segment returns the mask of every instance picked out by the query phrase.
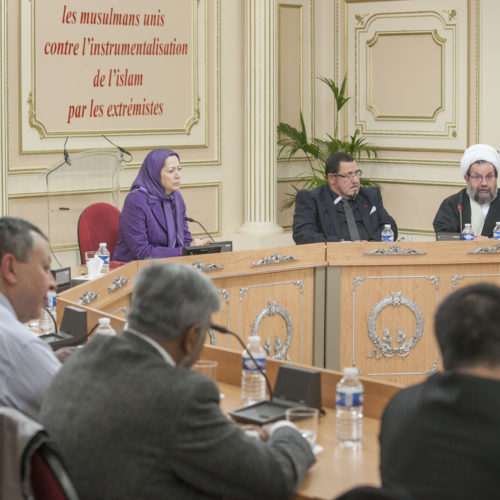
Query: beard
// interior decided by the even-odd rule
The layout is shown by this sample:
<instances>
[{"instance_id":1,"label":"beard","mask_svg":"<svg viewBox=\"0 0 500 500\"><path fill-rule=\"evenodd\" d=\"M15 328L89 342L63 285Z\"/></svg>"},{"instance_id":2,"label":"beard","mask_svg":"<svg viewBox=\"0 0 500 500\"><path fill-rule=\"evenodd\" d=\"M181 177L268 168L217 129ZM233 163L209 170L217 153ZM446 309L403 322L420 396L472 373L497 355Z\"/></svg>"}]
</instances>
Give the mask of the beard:
<instances>
[{"instance_id":1,"label":"beard","mask_svg":"<svg viewBox=\"0 0 500 500\"><path fill-rule=\"evenodd\" d=\"M492 190L487 193L479 192L480 189L474 190L468 185L466 190L469 197L476 202L481 205L485 205L489 204L496 199L497 195L497 189Z\"/></svg>"}]
</instances>

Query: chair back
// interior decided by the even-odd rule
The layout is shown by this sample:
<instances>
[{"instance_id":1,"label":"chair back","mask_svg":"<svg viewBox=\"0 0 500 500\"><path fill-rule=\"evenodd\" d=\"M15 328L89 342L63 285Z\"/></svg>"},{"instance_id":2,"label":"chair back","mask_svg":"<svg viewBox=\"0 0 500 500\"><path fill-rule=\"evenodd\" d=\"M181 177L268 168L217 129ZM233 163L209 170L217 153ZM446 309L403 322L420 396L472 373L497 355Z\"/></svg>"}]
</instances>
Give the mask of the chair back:
<instances>
[{"instance_id":1,"label":"chair back","mask_svg":"<svg viewBox=\"0 0 500 500\"><path fill-rule=\"evenodd\" d=\"M12 500L78 500L78 496L61 459L52 446L46 431L41 425L14 408L0 407L0 498Z\"/></svg>"},{"instance_id":2,"label":"chair back","mask_svg":"<svg viewBox=\"0 0 500 500\"><path fill-rule=\"evenodd\" d=\"M60 458L48 442L42 444L39 448L34 451L31 458L31 484L32 490L35 500L78 500L78 496L63 464Z\"/></svg>"},{"instance_id":3,"label":"chair back","mask_svg":"<svg viewBox=\"0 0 500 500\"><path fill-rule=\"evenodd\" d=\"M84 209L79 218L78 225L78 240L81 262L83 265L85 262L85 251L98 250L100 242L106 242L111 258L118 239L118 230L120 211L113 205L106 203L95 203Z\"/></svg>"}]
</instances>

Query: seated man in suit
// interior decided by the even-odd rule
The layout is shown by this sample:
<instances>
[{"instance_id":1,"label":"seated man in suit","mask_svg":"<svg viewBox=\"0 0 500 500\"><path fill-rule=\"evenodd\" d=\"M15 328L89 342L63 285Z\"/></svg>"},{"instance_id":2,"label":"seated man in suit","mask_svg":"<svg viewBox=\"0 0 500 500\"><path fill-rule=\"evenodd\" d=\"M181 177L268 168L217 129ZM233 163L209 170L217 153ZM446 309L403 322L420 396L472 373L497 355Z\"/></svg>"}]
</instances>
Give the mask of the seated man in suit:
<instances>
[{"instance_id":1,"label":"seated man in suit","mask_svg":"<svg viewBox=\"0 0 500 500\"><path fill-rule=\"evenodd\" d=\"M338 152L329 157L325 164L325 173L327 180L327 184L309 191L303 190L298 192L295 201L295 212L293 222L293 238L296 244L303 244L319 242L330 242L364 240L381 241L381 234L385 224L390 224L394 233L394 242L397 238L397 227L394 220L385 209L383 205L380 190L375 187L365 188L360 186L360 177L362 173L358 168L356 162L352 156L346 153Z\"/></svg>"},{"instance_id":2,"label":"seated man in suit","mask_svg":"<svg viewBox=\"0 0 500 500\"><path fill-rule=\"evenodd\" d=\"M475 499L498 498L498 475L500 456L500 288L484 283L461 288L446 298L439 307L435 319L435 331L442 355L444 370L431 376L421 384L400 391L387 406L382 419L380 439L382 481L384 488L403 488L415 499Z\"/></svg>"},{"instance_id":3,"label":"seated man in suit","mask_svg":"<svg viewBox=\"0 0 500 500\"><path fill-rule=\"evenodd\" d=\"M498 152L490 145L476 144L466 150L461 160L461 171L467 184L466 188L445 199L441 204L433 222L434 229L436 233L442 232L461 233L465 223L471 223L476 239L482 237L491 237L497 221L500 221L500 201L498 197L497 180L500 161Z\"/></svg>"},{"instance_id":4,"label":"seated man in suit","mask_svg":"<svg viewBox=\"0 0 500 500\"><path fill-rule=\"evenodd\" d=\"M190 266L177 263L149 265L139 273L135 282L126 329L118 336L97 335L83 348L68 359L46 395L40 418L59 448L82 500L207 498L218 497L286 498L294 492L315 460L309 444L294 427L287 426L288 422L279 422L272 427L267 442L253 439L225 416L219 408L219 392L214 382L205 376L189 369L200 355L213 313L220 307L219 293L210 279Z\"/></svg>"}]
</instances>

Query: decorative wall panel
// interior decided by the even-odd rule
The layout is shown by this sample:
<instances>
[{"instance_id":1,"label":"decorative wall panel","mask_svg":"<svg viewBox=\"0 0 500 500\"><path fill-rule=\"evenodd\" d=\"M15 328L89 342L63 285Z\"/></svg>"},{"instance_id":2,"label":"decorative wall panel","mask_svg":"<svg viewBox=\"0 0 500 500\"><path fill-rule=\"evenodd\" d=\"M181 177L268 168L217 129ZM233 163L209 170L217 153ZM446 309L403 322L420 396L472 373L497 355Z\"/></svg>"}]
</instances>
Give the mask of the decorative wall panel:
<instances>
[{"instance_id":1,"label":"decorative wall panel","mask_svg":"<svg viewBox=\"0 0 500 500\"><path fill-rule=\"evenodd\" d=\"M438 2L423 1L359 2L346 3L346 58L349 86L349 95L353 97L348 106L348 129L350 134L357 130L372 143L383 148L462 150L467 146L469 126L468 73L468 47L471 42L468 38L468 4L466 0Z\"/></svg>"}]
</instances>

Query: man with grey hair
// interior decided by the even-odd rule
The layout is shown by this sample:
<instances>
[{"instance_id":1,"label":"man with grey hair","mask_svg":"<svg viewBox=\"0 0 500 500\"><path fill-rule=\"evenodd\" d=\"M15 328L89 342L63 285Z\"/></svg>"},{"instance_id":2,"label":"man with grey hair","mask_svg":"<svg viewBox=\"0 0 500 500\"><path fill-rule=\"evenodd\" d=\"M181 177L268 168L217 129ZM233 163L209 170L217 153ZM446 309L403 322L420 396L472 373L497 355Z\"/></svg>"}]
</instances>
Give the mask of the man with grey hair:
<instances>
[{"instance_id":1,"label":"man with grey hair","mask_svg":"<svg viewBox=\"0 0 500 500\"><path fill-rule=\"evenodd\" d=\"M207 498L220 497L287 498L299 486L314 458L308 443L294 428L277 425L266 443L248 436L220 411L218 389L212 380L188 368L199 358L212 315L219 307L220 301L217 290L209 278L187 265L177 263L151 264L138 274L132 295L127 328L118 336L96 335L88 345L69 358L49 390L42 407L41 418L62 454L81 499L120 499Z\"/></svg>"},{"instance_id":2,"label":"man with grey hair","mask_svg":"<svg viewBox=\"0 0 500 500\"><path fill-rule=\"evenodd\" d=\"M37 419L43 396L60 366L49 345L30 332L23 323L38 317L44 305L47 291L55 289L55 281L50 269L50 251L47 239L40 229L24 219L13 217L0 217L0 405L14 408L32 418Z\"/></svg>"},{"instance_id":3,"label":"man with grey hair","mask_svg":"<svg viewBox=\"0 0 500 500\"><path fill-rule=\"evenodd\" d=\"M498 153L492 146L481 144L475 144L466 149L461 160L461 172L467 184L466 188L447 198L442 202L433 222L435 233L461 233L466 223L470 223L474 232L476 239L491 238L497 221L500 221L500 200L497 187L498 170L500 166L500 158Z\"/></svg>"}]
</instances>

